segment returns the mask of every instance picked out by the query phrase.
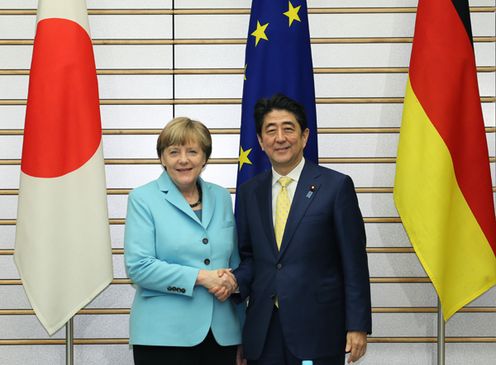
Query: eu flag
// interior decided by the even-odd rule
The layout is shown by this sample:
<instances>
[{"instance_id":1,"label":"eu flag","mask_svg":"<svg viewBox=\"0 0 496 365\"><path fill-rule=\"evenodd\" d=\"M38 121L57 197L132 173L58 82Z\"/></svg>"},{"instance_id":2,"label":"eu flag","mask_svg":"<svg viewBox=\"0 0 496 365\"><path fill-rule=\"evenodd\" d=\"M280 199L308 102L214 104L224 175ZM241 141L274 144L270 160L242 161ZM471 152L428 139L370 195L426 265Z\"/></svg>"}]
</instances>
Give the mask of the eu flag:
<instances>
[{"instance_id":1,"label":"eu flag","mask_svg":"<svg viewBox=\"0 0 496 365\"><path fill-rule=\"evenodd\" d=\"M259 173L270 168L270 162L259 146L256 135L254 116L254 106L259 98L269 98L277 93L282 93L304 105L310 131L310 135L305 151L305 158L318 163L315 96L306 0L253 0L246 49L245 76L243 92L240 140L240 149L237 184L238 186Z\"/></svg>"}]
</instances>

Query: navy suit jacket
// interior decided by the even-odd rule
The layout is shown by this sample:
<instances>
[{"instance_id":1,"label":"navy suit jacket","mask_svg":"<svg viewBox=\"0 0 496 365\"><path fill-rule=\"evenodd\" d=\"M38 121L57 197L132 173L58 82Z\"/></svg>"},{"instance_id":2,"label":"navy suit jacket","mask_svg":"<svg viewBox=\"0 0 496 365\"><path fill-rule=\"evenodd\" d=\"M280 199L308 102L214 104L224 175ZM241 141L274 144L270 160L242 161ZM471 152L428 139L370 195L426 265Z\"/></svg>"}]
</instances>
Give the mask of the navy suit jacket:
<instances>
[{"instance_id":1,"label":"navy suit jacket","mask_svg":"<svg viewBox=\"0 0 496 365\"><path fill-rule=\"evenodd\" d=\"M306 161L299 180L292 203L280 250L277 249L274 232L272 210L272 174L271 170L258 175L239 187L237 213L238 240L241 262L235 273L242 299L249 297L243 334L243 342L246 359L258 359L262 352L276 296L279 304L279 314L284 337L289 350L297 357L303 359L312 359L344 353L347 331L363 331L371 334L371 309L369 275L366 251L365 229L351 177Z\"/></svg>"}]
</instances>

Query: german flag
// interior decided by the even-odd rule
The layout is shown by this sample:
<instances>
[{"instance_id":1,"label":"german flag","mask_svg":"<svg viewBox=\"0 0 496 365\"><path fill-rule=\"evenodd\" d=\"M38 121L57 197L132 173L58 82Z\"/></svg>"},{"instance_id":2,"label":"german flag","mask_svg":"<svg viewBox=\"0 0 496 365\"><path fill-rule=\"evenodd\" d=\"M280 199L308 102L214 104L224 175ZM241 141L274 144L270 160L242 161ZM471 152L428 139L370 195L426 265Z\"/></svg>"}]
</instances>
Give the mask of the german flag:
<instances>
[{"instance_id":1,"label":"german flag","mask_svg":"<svg viewBox=\"0 0 496 365\"><path fill-rule=\"evenodd\" d=\"M496 224L487 145L478 88L469 12L468 1L456 0L419 0L413 45L406 91L398 152L394 193L395 203L411 242L425 270L431 279L441 301L444 319L448 320L455 312L496 284Z\"/></svg>"}]
</instances>

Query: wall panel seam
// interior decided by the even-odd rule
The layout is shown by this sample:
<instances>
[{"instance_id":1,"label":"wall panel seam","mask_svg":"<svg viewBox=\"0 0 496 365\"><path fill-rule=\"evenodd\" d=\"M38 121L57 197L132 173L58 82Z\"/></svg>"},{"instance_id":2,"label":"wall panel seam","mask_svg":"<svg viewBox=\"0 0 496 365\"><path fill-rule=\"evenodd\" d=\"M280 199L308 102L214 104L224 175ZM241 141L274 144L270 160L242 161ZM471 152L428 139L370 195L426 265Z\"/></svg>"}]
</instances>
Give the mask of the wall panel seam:
<instances>
[{"instance_id":1,"label":"wall panel seam","mask_svg":"<svg viewBox=\"0 0 496 365\"><path fill-rule=\"evenodd\" d=\"M220 8L198 9L187 9L185 8L175 9L108 9L88 8L88 14L90 15L245 15L250 14L250 8ZM308 7L308 14L391 14L416 13L416 7ZM0 15L36 15L36 9L0 9ZM495 12L496 7L490 6L473 6L469 8L471 13L490 13Z\"/></svg>"}]
</instances>

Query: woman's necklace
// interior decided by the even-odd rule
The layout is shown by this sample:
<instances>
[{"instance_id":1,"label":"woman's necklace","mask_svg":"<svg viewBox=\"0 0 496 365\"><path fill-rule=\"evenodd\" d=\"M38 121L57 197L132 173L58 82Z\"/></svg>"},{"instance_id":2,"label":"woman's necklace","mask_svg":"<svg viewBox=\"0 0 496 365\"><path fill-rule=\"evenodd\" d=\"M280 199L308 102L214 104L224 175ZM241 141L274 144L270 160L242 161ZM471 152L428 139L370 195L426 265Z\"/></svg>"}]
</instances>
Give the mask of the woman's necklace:
<instances>
[{"instance_id":1,"label":"woman's necklace","mask_svg":"<svg viewBox=\"0 0 496 365\"><path fill-rule=\"evenodd\" d=\"M198 191L199 196L198 201L192 204L190 204L188 205L192 208L194 208L200 205L202 200L202 191L199 185L197 185Z\"/></svg>"}]
</instances>

